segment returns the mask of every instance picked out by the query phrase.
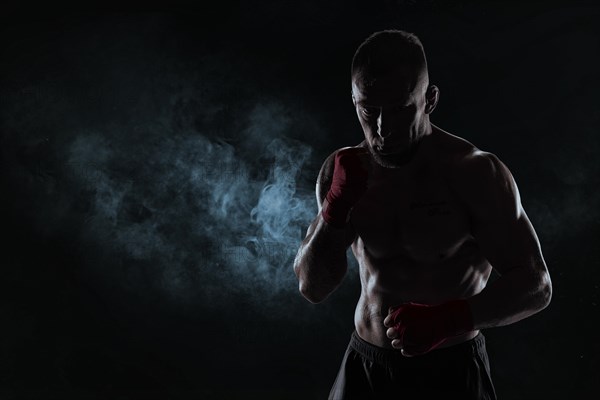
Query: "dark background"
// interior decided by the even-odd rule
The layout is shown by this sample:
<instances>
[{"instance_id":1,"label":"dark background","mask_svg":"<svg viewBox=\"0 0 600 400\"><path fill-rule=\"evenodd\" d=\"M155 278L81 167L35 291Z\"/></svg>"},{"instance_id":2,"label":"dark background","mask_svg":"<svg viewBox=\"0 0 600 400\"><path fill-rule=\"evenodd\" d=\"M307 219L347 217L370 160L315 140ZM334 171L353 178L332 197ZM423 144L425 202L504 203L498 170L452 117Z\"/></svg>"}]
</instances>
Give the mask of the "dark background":
<instances>
[{"instance_id":1,"label":"dark background","mask_svg":"<svg viewBox=\"0 0 600 400\"><path fill-rule=\"evenodd\" d=\"M511 2L441 1L299 2L281 1L220 2L218 7L198 4L106 3L95 8L22 5L7 5L1 17L1 158L0 397L4 399L192 399L224 398L323 399L328 395L353 328L353 314L360 287L354 258L343 286L322 304L312 305L299 295L291 261L316 211L314 183L321 162L335 148L358 143L363 137L351 103L349 71L352 54L363 39L376 30L398 28L417 33L425 45L432 81L442 89L432 122L498 156L511 170L519 186L524 206L537 231L554 286L553 302L543 312L514 325L485 330L495 384L500 399L583 398L596 392L599 368L598 323L600 203L597 156L600 152L598 96L600 9L591 2Z\"/></svg>"}]
</instances>

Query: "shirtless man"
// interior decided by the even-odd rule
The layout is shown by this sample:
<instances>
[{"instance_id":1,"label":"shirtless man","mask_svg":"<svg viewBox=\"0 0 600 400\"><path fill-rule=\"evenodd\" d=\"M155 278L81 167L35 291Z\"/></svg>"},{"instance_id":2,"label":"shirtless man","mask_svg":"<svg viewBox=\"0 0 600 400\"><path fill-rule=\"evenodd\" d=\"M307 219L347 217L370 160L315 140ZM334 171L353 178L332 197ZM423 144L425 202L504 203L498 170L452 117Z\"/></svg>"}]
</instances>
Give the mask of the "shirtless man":
<instances>
[{"instance_id":1,"label":"shirtless man","mask_svg":"<svg viewBox=\"0 0 600 400\"><path fill-rule=\"evenodd\" d=\"M474 145L433 125L429 118L438 101L439 89L429 83L425 54L418 37L403 31L391 30L374 33L357 49L352 62L352 98L365 138L359 145L336 150L325 160L317 179L316 192L319 211L299 249L294 266L301 294L312 303L320 303L339 287L347 271L346 251L349 245L358 261L362 290L355 312L355 326L338 375L329 395L330 399L411 398L496 399L481 329L512 324L544 309L551 302L552 286L536 233L521 204L518 188L509 170L494 154L477 149ZM499 277L486 287L493 268Z\"/></svg>"}]
</instances>

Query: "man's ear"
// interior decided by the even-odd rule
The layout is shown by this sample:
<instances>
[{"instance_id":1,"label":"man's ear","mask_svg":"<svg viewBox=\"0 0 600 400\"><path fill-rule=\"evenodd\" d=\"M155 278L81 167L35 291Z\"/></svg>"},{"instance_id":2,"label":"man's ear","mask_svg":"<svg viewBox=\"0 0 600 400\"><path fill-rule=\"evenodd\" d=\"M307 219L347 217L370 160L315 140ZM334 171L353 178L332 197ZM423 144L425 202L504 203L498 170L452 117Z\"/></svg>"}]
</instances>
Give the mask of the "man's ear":
<instances>
[{"instance_id":1,"label":"man's ear","mask_svg":"<svg viewBox=\"0 0 600 400\"><path fill-rule=\"evenodd\" d=\"M351 93L352 102L354 106L355 108L356 106L356 101L353 91Z\"/></svg>"},{"instance_id":2,"label":"man's ear","mask_svg":"<svg viewBox=\"0 0 600 400\"><path fill-rule=\"evenodd\" d=\"M426 114L430 114L435 108L439 99L439 94L440 92L437 86L433 85L430 85L427 90L426 95L426 103L425 112Z\"/></svg>"}]
</instances>

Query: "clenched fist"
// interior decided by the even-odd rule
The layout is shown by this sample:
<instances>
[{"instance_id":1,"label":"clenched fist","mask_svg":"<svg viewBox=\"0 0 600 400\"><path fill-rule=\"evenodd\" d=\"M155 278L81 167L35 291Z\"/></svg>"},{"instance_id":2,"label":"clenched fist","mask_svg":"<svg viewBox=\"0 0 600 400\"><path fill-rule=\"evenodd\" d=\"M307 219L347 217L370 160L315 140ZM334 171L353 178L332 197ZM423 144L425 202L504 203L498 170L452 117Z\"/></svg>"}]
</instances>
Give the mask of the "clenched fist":
<instances>
[{"instance_id":1,"label":"clenched fist","mask_svg":"<svg viewBox=\"0 0 600 400\"><path fill-rule=\"evenodd\" d=\"M334 171L331 186L326 196L327 204L322 211L323 219L329 224L335 227L343 228L347 222L350 210L366 192L370 166L370 154L368 149L361 147L352 147L338 150L335 157Z\"/></svg>"},{"instance_id":2,"label":"clenched fist","mask_svg":"<svg viewBox=\"0 0 600 400\"><path fill-rule=\"evenodd\" d=\"M386 333L388 338L392 339L392 346L401 349L403 355L412 356L424 354L439 347L450 338L473 330L473 323L470 308L466 300L460 299L433 306L411 302L390 308L388 316L384 319L384 326L389 328Z\"/></svg>"}]
</instances>

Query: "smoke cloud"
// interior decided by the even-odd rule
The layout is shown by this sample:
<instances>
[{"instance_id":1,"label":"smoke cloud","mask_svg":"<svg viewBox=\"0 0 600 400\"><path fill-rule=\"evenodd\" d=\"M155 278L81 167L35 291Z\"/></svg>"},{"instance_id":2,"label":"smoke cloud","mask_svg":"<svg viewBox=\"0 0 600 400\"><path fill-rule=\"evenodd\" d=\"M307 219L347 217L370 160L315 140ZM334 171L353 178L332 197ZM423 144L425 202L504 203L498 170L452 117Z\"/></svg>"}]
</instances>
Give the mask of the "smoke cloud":
<instances>
[{"instance_id":1,"label":"smoke cloud","mask_svg":"<svg viewBox=\"0 0 600 400\"><path fill-rule=\"evenodd\" d=\"M184 59L142 35L130 33L117 43L105 38L92 49L89 42L67 42L74 54L81 54L77 71L69 75L61 69L27 78L27 91L15 79L13 90L6 90L3 108L4 156L11 169L7 173L38 234L70 240L83 261L80 273L92 285L120 291L141 299L160 298L165 305L197 313L199 308L218 309L238 298L265 315L280 317L285 313L275 299L287 298L290 303L302 303L292 261L308 227L317 212L314 185L323 154L316 154L312 147L328 134L298 101L269 93L254 94L260 86L244 79L246 71L231 72L241 50L225 49L210 56ZM153 18L146 34L160 36L161 25ZM100 25L93 31L118 36L119 26L108 32ZM109 63L98 57L109 54ZM141 18L138 27L149 22ZM90 73L95 83L86 80Z\"/></svg>"},{"instance_id":2,"label":"smoke cloud","mask_svg":"<svg viewBox=\"0 0 600 400\"><path fill-rule=\"evenodd\" d=\"M250 114L250 123L243 133L238 147L223 141L213 141L197 133L175 135L157 130L144 132L138 142L125 135L107 138L98 132L77 135L68 147L67 176L73 177L75 187L86 188L90 204L82 234L83 239L89 246L99 242L123 263L95 265L101 274L131 287L146 290L140 281L176 301L204 300L216 304L222 303L232 291L240 293L263 307L270 297L286 292L297 295L297 283L291 267L293 259L306 228L316 213L315 192L298 184L304 170L313 155L310 145L283 136L290 121L278 116L283 107L274 104L256 105ZM130 274L125 272L136 265L143 269ZM255 149L252 153L239 151L246 147ZM266 146L252 146L265 141Z\"/></svg>"}]
</instances>

